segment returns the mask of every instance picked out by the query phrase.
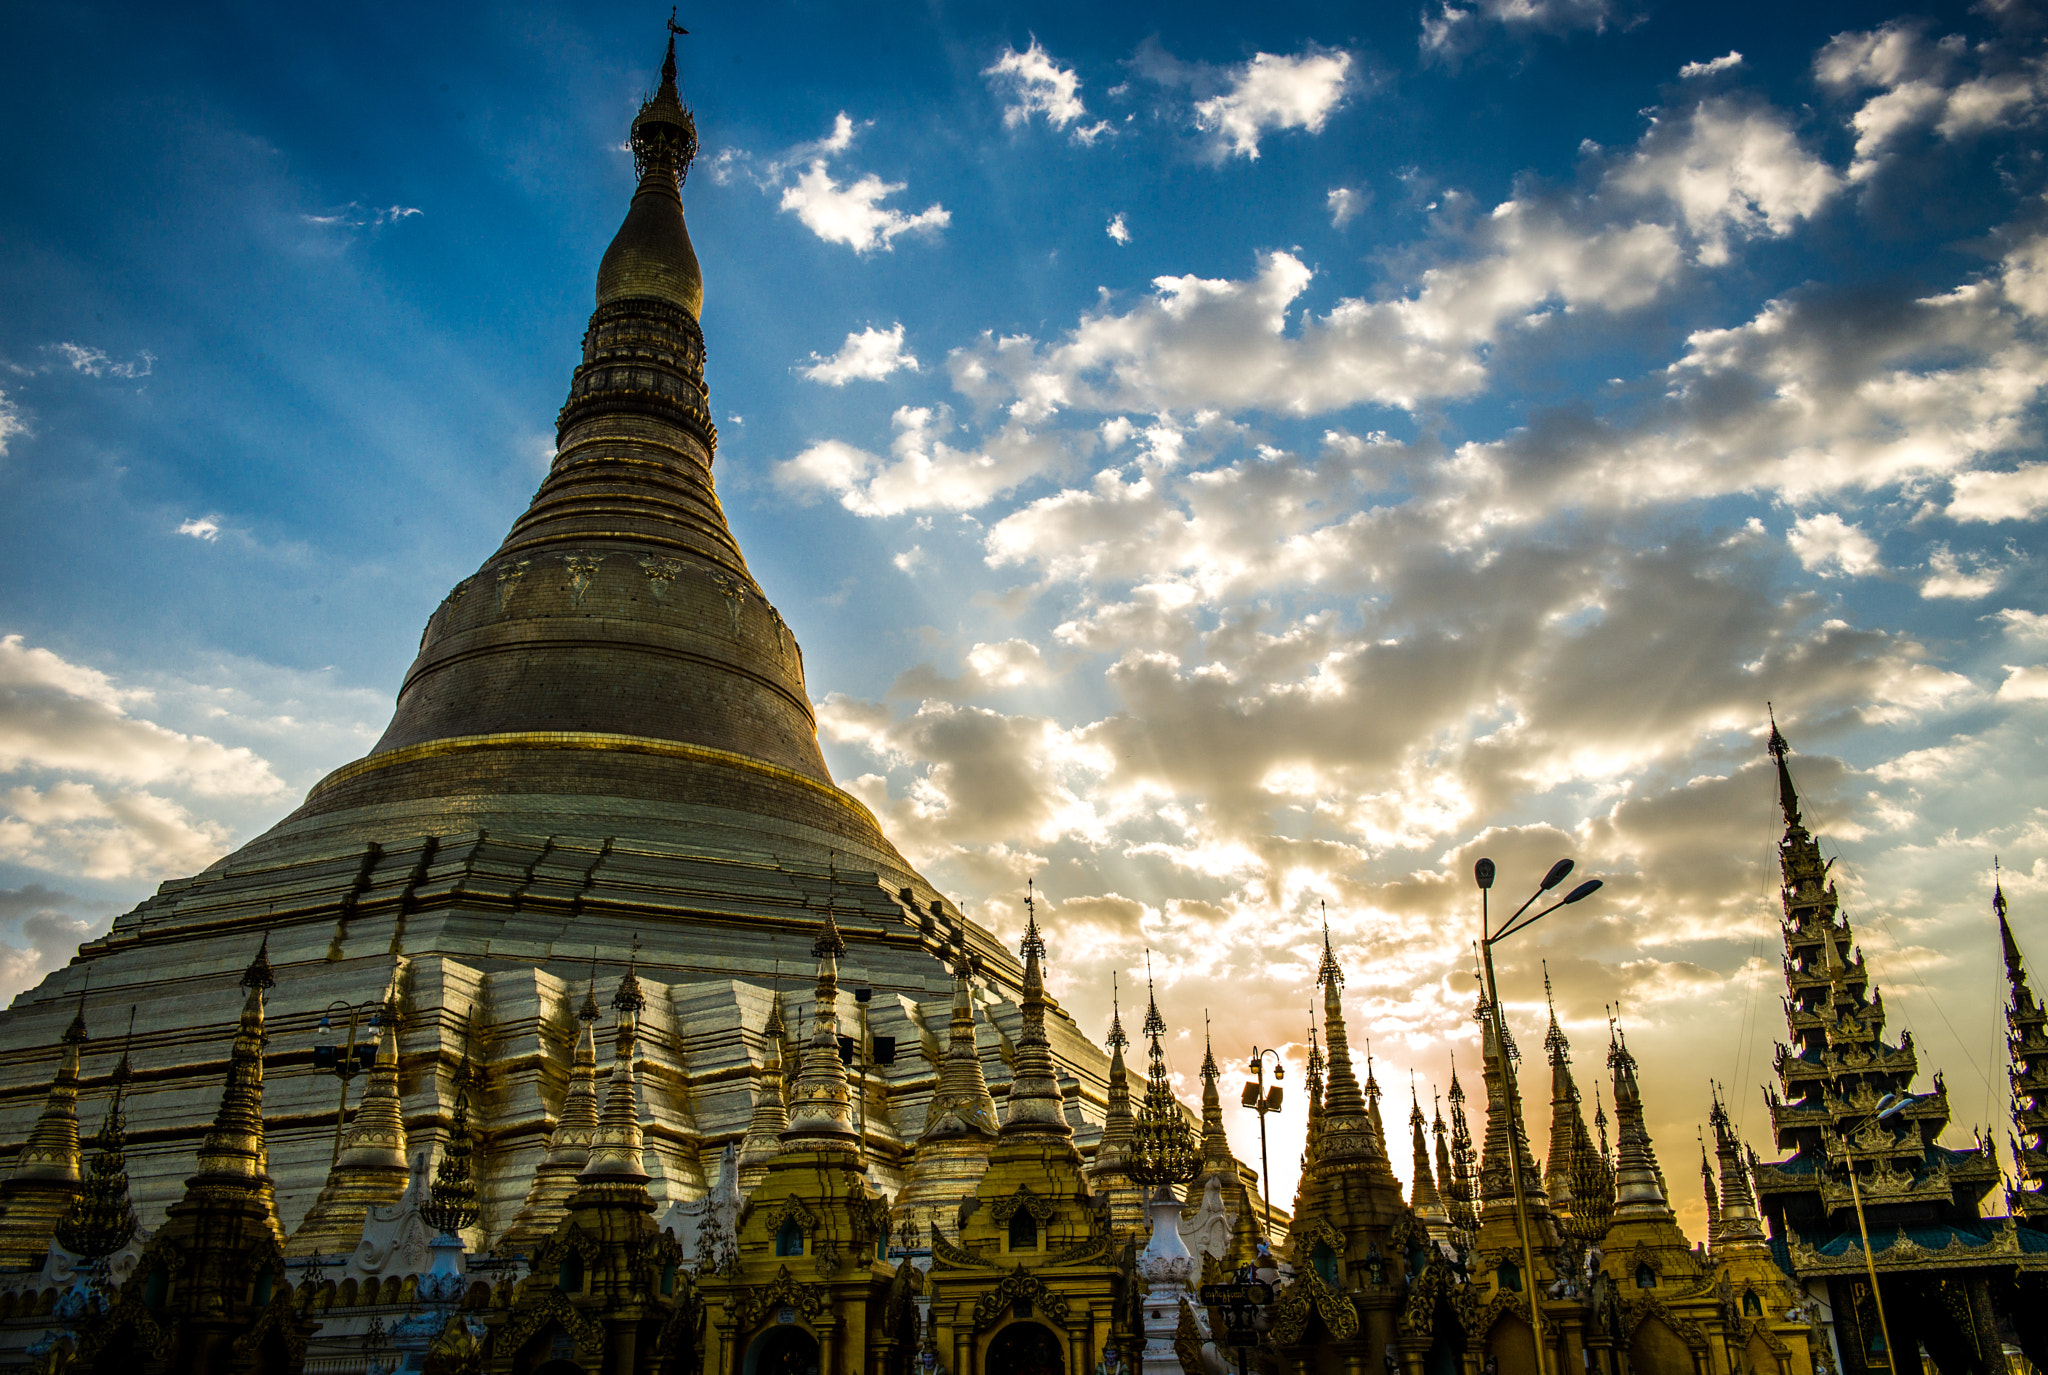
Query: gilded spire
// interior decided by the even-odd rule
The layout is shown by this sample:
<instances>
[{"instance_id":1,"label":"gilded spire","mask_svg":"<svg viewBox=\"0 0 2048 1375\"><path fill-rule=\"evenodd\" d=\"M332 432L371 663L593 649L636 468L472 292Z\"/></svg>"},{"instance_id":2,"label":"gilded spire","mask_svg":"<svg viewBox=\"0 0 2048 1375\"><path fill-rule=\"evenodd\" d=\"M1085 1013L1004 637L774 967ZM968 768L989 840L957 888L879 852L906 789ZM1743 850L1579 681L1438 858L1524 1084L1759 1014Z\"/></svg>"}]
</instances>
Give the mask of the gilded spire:
<instances>
[{"instance_id":1,"label":"gilded spire","mask_svg":"<svg viewBox=\"0 0 2048 1375\"><path fill-rule=\"evenodd\" d=\"M1410 1119L1413 1168L1411 1208L1426 1225L1440 1227L1448 1222L1448 1216L1438 1192L1432 1171L1429 1145L1426 1136L1426 1122L1419 1105L1419 1098L1411 1082L1411 1115Z\"/></svg>"},{"instance_id":2,"label":"gilded spire","mask_svg":"<svg viewBox=\"0 0 2048 1375\"><path fill-rule=\"evenodd\" d=\"M1332 949L1326 916L1323 931L1323 958L1317 975L1324 996L1324 1028L1328 1061L1319 1150L1329 1156L1347 1156L1370 1153L1373 1148L1367 1104L1352 1065L1341 1001L1343 974Z\"/></svg>"},{"instance_id":3,"label":"gilded spire","mask_svg":"<svg viewBox=\"0 0 2048 1375\"><path fill-rule=\"evenodd\" d=\"M1111 1051L1108 1081L1108 1100L1102 1132L1095 1159L1095 1171L1099 1172L1121 1167L1126 1161L1132 1138L1133 1119L1127 1066L1123 1053L1130 1040L1121 1025L1119 1001L1113 972L1112 1021L1106 1042Z\"/></svg>"},{"instance_id":4,"label":"gilded spire","mask_svg":"<svg viewBox=\"0 0 2048 1375\"><path fill-rule=\"evenodd\" d=\"M1765 1233L1758 1216L1741 1146L1721 1097L1719 1087L1715 1085L1710 1121L1714 1129L1721 1186L1720 1215L1720 1238L1715 1248L1747 1249L1760 1248L1765 1245Z\"/></svg>"},{"instance_id":5,"label":"gilded spire","mask_svg":"<svg viewBox=\"0 0 2048 1375\"><path fill-rule=\"evenodd\" d=\"M597 305L638 297L680 306L694 318L702 317L703 286L701 270L685 225L679 191L697 151L697 131L690 110L682 104L677 86L674 40L677 30L671 30L657 92L643 104L631 127L630 140L639 182L628 215L599 267Z\"/></svg>"},{"instance_id":6,"label":"gilded spire","mask_svg":"<svg viewBox=\"0 0 2048 1375\"><path fill-rule=\"evenodd\" d=\"M403 1197L408 1184L407 1141L400 1098L395 998L387 998L385 1011L378 1013L373 1027L379 1037L364 1096L348 1128L320 1194L288 1241L287 1255L345 1254L353 1250L372 1206L393 1204Z\"/></svg>"},{"instance_id":7,"label":"gilded spire","mask_svg":"<svg viewBox=\"0 0 2048 1375\"><path fill-rule=\"evenodd\" d=\"M266 1139L262 1111L263 1055L266 1042L264 994L276 981L267 958L267 933L255 957L239 982L246 994L218 1111L197 1152L198 1174L203 1177L234 1177L268 1184Z\"/></svg>"},{"instance_id":8,"label":"gilded spire","mask_svg":"<svg viewBox=\"0 0 2048 1375\"><path fill-rule=\"evenodd\" d=\"M851 1093L838 1048L837 991L837 958L845 952L845 942L837 927L832 902L829 898L823 924L812 950L818 961L815 989L813 1029L802 1058L789 1112L789 1126L781 1136L783 1150L824 1150L854 1152L857 1147L852 1121Z\"/></svg>"},{"instance_id":9,"label":"gilded spire","mask_svg":"<svg viewBox=\"0 0 2048 1375\"><path fill-rule=\"evenodd\" d=\"M1205 1010L1205 1054L1200 1073L1203 1085L1202 1138L1203 1176L1214 1175L1229 1182L1237 1181L1237 1164L1230 1150L1222 1113L1219 1086L1220 1071L1213 1053L1213 1046Z\"/></svg>"},{"instance_id":10,"label":"gilded spire","mask_svg":"<svg viewBox=\"0 0 2048 1375\"><path fill-rule=\"evenodd\" d=\"M1719 1249L1721 1241L1721 1212L1719 1190L1710 1157L1702 1137L1701 1146L1701 1173L1708 1220L1707 1246L1710 1253Z\"/></svg>"},{"instance_id":11,"label":"gilded spire","mask_svg":"<svg viewBox=\"0 0 2048 1375\"><path fill-rule=\"evenodd\" d=\"M591 1140L587 1161L578 1178L585 1184L614 1183L645 1188L646 1176L638 1102L635 1059L639 1015L647 1003L631 960L611 1003L616 1019L613 1063L596 1129Z\"/></svg>"},{"instance_id":12,"label":"gilded spire","mask_svg":"<svg viewBox=\"0 0 2048 1375\"><path fill-rule=\"evenodd\" d=\"M88 1039L84 1021L84 995L81 991L78 1009L62 1036L59 1064L46 1095L45 1103L17 1159L14 1181L35 1180L74 1185L79 1181L80 1152L77 1101L79 1095L82 1048Z\"/></svg>"},{"instance_id":13,"label":"gilded spire","mask_svg":"<svg viewBox=\"0 0 2048 1375\"><path fill-rule=\"evenodd\" d=\"M1617 1221L1635 1217L1667 1219L1673 1215L1646 1125L1635 1061L1618 1026L1611 1026L1609 1062L1616 1105L1615 1188Z\"/></svg>"},{"instance_id":14,"label":"gilded spire","mask_svg":"<svg viewBox=\"0 0 2048 1375\"><path fill-rule=\"evenodd\" d=\"M1465 1106L1466 1096L1458 1077L1453 1056L1451 1064L1451 1079L1447 1097L1451 1106L1451 1134L1449 1184L1450 1198L1448 1208L1454 1226L1469 1240L1477 1234L1477 1155Z\"/></svg>"},{"instance_id":15,"label":"gilded spire","mask_svg":"<svg viewBox=\"0 0 2048 1375\"><path fill-rule=\"evenodd\" d=\"M1533 1216L1542 1216L1548 1212L1548 1201L1534 1160L1521 1107L1521 1094L1510 1095L1510 1079L1516 1072L1516 1050L1510 1039L1504 1047L1498 1042L1491 1012L1482 996L1475 1014L1482 1031L1482 1069L1487 1092L1487 1121L1480 1170L1480 1202L1489 1208L1502 1207L1512 1213L1514 1193L1509 1151L1518 1157L1524 1192Z\"/></svg>"},{"instance_id":16,"label":"gilded spire","mask_svg":"<svg viewBox=\"0 0 2048 1375\"><path fill-rule=\"evenodd\" d=\"M1046 1000L1042 964L1046 949L1035 920L1035 888L1027 888L1027 929L1019 950L1026 960L1023 979L1022 1026L1015 1045L1012 1083L1001 1130L1002 1136L1043 1136L1069 1140L1072 1128L1067 1121L1045 1027Z\"/></svg>"},{"instance_id":17,"label":"gilded spire","mask_svg":"<svg viewBox=\"0 0 2048 1375\"><path fill-rule=\"evenodd\" d=\"M569 1075L561 1107L547 1142L546 1154L536 1168L521 1208L500 1244L501 1251L533 1246L552 1233L567 1212L568 1202L586 1165L599 1122L599 1106L596 1085L596 1051L595 1028L602 1015L595 997L595 964L576 1015L580 1025L574 1037Z\"/></svg>"},{"instance_id":18,"label":"gilded spire","mask_svg":"<svg viewBox=\"0 0 2048 1375\"><path fill-rule=\"evenodd\" d=\"M126 1043L112 1077L113 1091L86 1169L83 1189L72 1201L70 1209L55 1227L55 1242L75 1255L97 1261L123 1248L134 1235L139 1224L129 1193L125 1164L125 1124L122 1106L125 1088L132 1075ZM130 1037L132 1041L134 1009L130 1008Z\"/></svg>"},{"instance_id":19,"label":"gilded spire","mask_svg":"<svg viewBox=\"0 0 2048 1375\"><path fill-rule=\"evenodd\" d=\"M1305 1137L1303 1162L1304 1172L1315 1155L1320 1140L1323 1111L1325 1061L1319 1041L1313 1003L1309 1010L1308 1034L1309 1050L1306 1066L1307 1129Z\"/></svg>"},{"instance_id":20,"label":"gilded spire","mask_svg":"<svg viewBox=\"0 0 2048 1375\"><path fill-rule=\"evenodd\" d=\"M765 1175L768 1164L781 1149L781 1137L789 1125L784 1089L783 1043L786 1035L779 991L772 996L763 1035L763 1063L757 1079L750 1120L737 1155L737 1178L740 1189L749 1191Z\"/></svg>"},{"instance_id":21,"label":"gilded spire","mask_svg":"<svg viewBox=\"0 0 2048 1375\"><path fill-rule=\"evenodd\" d=\"M1381 1090L1374 1073L1374 1061L1369 1039L1367 1045L1367 1057L1368 1073L1363 1089L1367 1105L1367 1115L1374 1143L1380 1156L1390 1160L1392 1155L1388 1149L1384 1125L1380 1110Z\"/></svg>"},{"instance_id":22,"label":"gilded spire","mask_svg":"<svg viewBox=\"0 0 2048 1375\"><path fill-rule=\"evenodd\" d=\"M998 1129L994 1104L981 1067L969 970L963 958L955 967L953 997L947 1046L929 1109L927 1124L919 1143L945 1137L973 1135L993 1141Z\"/></svg>"},{"instance_id":23,"label":"gilded spire","mask_svg":"<svg viewBox=\"0 0 2048 1375\"><path fill-rule=\"evenodd\" d=\"M1454 1171L1449 1142L1449 1132L1443 1113L1441 1095L1434 1095L1432 1131L1435 1166L1434 1177L1440 1202L1447 1222L1452 1216L1452 1194L1454 1187Z\"/></svg>"},{"instance_id":24,"label":"gilded spire","mask_svg":"<svg viewBox=\"0 0 2048 1375\"><path fill-rule=\"evenodd\" d=\"M1573 1155L1580 1139L1586 1136L1579 1093L1570 1070L1569 1042L1556 1017L1552 984L1545 963L1544 982L1549 1019L1544 1042L1552 1074L1552 1109L1549 1144L1542 1182L1554 1208L1563 1209L1571 1206Z\"/></svg>"}]
</instances>

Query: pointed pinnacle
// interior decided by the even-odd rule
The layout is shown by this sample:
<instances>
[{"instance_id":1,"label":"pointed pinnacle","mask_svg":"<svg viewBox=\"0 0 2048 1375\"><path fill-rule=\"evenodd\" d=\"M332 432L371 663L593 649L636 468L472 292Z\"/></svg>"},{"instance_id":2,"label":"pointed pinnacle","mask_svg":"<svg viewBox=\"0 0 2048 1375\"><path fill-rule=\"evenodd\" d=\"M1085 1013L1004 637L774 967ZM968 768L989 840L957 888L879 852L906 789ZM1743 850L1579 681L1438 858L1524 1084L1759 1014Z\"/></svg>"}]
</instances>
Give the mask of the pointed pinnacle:
<instances>
[{"instance_id":1,"label":"pointed pinnacle","mask_svg":"<svg viewBox=\"0 0 2048 1375\"><path fill-rule=\"evenodd\" d=\"M1323 904L1322 915L1323 939L1323 954L1317 977L1318 986L1333 986L1341 988L1344 982L1344 976L1333 952L1327 921L1327 906Z\"/></svg>"},{"instance_id":2,"label":"pointed pinnacle","mask_svg":"<svg viewBox=\"0 0 2048 1375\"><path fill-rule=\"evenodd\" d=\"M837 957L845 954L847 946L836 924L835 916L828 898L828 906L822 928L812 947L812 956L821 959L829 955Z\"/></svg>"},{"instance_id":3,"label":"pointed pinnacle","mask_svg":"<svg viewBox=\"0 0 2048 1375\"><path fill-rule=\"evenodd\" d=\"M259 946L259 950L241 978L240 986L244 988L266 990L274 986L276 980L267 956L268 935L266 931Z\"/></svg>"}]
</instances>

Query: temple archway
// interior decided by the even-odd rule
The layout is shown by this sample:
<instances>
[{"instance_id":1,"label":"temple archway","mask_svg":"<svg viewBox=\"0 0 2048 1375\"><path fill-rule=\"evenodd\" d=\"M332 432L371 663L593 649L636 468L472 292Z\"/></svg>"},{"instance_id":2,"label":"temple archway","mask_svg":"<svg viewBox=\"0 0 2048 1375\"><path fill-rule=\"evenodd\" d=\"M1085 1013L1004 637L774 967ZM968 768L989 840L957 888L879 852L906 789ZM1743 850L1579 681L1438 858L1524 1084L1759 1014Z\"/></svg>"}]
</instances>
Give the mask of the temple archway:
<instances>
[{"instance_id":1,"label":"temple archway","mask_svg":"<svg viewBox=\"0 0 2048 1375\"><path fill-rule=\"evenodd\" d=\"M804 1328L792 1325L777 1325L764 1330L748 1342L742 1362L742 1375L817 1375L820 1367L820 1350L816 1338Z\"/></svg>"},{"instance_id":2,"label":"temple archway","mask_svg":"<svg viewBox=\"0 0 2048 1375\"><path fill-rule=\"evenodd\" d=\"M1060 1337L1047 1326L1034 1321L1017 1321L998 1331L989 1346L984 1366L985 1375L1065 1375L1065 1360Z\"/></svg>"}]
</instances>

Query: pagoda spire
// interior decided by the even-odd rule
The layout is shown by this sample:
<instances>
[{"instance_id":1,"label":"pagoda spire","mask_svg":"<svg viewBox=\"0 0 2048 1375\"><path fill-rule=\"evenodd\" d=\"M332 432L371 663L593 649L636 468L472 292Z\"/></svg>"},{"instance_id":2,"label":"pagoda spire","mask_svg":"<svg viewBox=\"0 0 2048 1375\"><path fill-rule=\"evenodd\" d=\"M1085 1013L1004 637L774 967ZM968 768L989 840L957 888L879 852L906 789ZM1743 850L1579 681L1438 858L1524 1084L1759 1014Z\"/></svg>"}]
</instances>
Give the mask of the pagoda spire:
<instances>
[{"instance_id":1,"label":"pagoda spire","mask_svg":"<svg viewBox=\"0 0 2048 1375\"><path fill-rule=\"evenodd\" d=\"M1509 1152L1513 1151L1519 1160L1524 1195L1531 1218L1537 1222L1537 1238L1545 1234L1549 1205L1531 1150L1521 1111L1521 1095L1515 1095L1510 1106L1509 1079L1516 1071L1517 1052L1511 1040L1504 1046L1497 1041L1491 1011L1482 997L1474 1014L1482 1028L1483 1076L1487 1093L1487 1118L1479 1185L1482 1223L1499 1216L1511 1232L1518 1235Z\"/></svg>"},{"instance_id":2,"label":"pagoda spire","mask_svg":"<svg viewBox=\"0 0 2048 1375\"><path fill-rule=\"evenodd\" d=\"M1715 1134L1721 1189L1719 1216L1719 1239L1714 1249L1762 1249L1765 1245L1765 1233L1758 1215L1741 1145L1721 1096L1719 1085L1715 1085L1710 1120Z\"/></svg>"},{"instance_id":3,"label":"pagoda spire","mask_svg":"<svg viewBox=\"0 0 2048 1375\"><path fill-rule=\"evenodd\" d=\"M546 1154L536 1168L526 1197L503 1242L505 1250L534 1245L552 1233L564 1216L590 1153L599 1122L599 1105L596 1084L596 1025L602 1015L595 996L594 966L576 1015L579 1027L574 1037L570 1072L560 1110L548 1139Z\"/></svg>"},{"instance_id":4,"label":"pagoda spire","mask_svg":"<svg viewBox=\"0 0 2048 1375\"><path fill-rule=\"evenodd\" d=\"M1307 1059L1305 1093L1307 1108L1307 1128L1304 1143L1303 1172L1315 1154L1320 1143L1324 1106L1324 1080L1326 1063L1319 1040L1313 1004L1309 1008L1308 1032L1309 1050Z\"/></svg>"},{"instance_id":5,"label":"pagoda spire","mask_svg":"<svg viewBox=\"0 0 2048 1375\"><path fill-rule=\"evenodd\" d=\"M1019 949L1024 958L1022 1026L1015 1044L1012 1083L1000 1131L1003 1138L1038 1137L1071 1142L1072 1129L1064 1114L1064 1101L1056 1077L1045 1025L1046 999L1043 970L1046 948L1035 921L1035 886L1027 889L1027 928Z\"/></svg>"},{"instance_id":6,"label":"pagoda spire","mask_svg":"<svg viewBox=\"0 0 2048 1375\"><path fill-rule=\"evenodd\" d=\"M811 951L818 962L815 988L813 1030L803 1054L790 1107L789 1126L781 1135L782 1150L857 1152L849 1084L838 1048L838 959L847 949L829 899L822 927Z\"/></svg>"},{"instance_id":7,"label":"pagoda spire","mask_svg":"<svg viewBox=\"0 0 2048 1375\"><path fill-rule=\"evenodd\" d=\"M394 968L382 1008L373 1018L379 1041L364 1096L347 1130L323 1188L287 1244L287 1255L344 1254L354 1249L371 1207L395 1203L404 1196L410 1175L399 1083L397 992L398 968Z\"/></svg>"},{"instance_id":8,"label":"pagoda spire","mask_svg":"<svg viewBox=\"0 0 2048 1375\"><path fill-rule=\"evenodd\" d=\"M1721 1240L1721 1215L1720 1194L1711 1159L1702 1136L1700 1165L1705 1203L1708 1219L1707 1247L1710 1253L1718 1250Z\"/></svg>"},{"instance_id":9,"label":"pagoda spire","mask_svg":"<svg viewBox=\"0 0 2048 1375\"><path fill-rule=\"evenodd\" d=\"M1205 1054L1200 1071L1203 1086L1202 1135L1201 1139L1203 1170L1197 1181L1198 1186L1211 1174L1228 1180L1236 1179L1236 1162L1230 1151L1223 1119L1219 1087L1220 1072L1213 1051L1213 1042L1205 1010ZM1190 1189L1191 1197L1198 1191Z\"/></svg>"},{"instance_id":10,"label":"pagoda spire","mask_svg":"<svg viewBox=\"0 0 2048 1375\"><path fill-rule=\"evenodd\" d=\"M1569 1042L1556 1017L1553 990L1546 963L1544 981L1549 1018L1544 1043L1551 1071L1552 1091L1550 1134L1542 1184L1554 1209L1561 1211L1571 1208L1573 1189L1573 1160L1576 1151L1591 1146L1584 1119L1581 1096L1570 1069Z\"/></svg>"},{"instance_id":11,"label":"pagoda spire","mask_svg":"<svg viewBox=\"0 0 2048 1375\"><path fill-rule=\"evenodd\" d=\"M205 1134L197 1152L199 1176L211 1178L237 1178L257 1182L266 1196L270 1193L266 1137L262 1112L263 1054L267 1038L265 1027L265 992L275 985L275 976L267 959L267 933L240 981L245 997L238 1030L231 1050L225 1085L213 1124Z\"/></svg>"},{"instance_id":12,"label":"pagoda spire","mask_svg":"<svg viewBox=\"0 0 2048 1375\"><path fill-rule=\"evenodd\" d=\"M1376 1080L1371 1045L1368 1038L1366 1049L1368 1072L1363 1090L1367 1105L1367 1115L1374 1143L1381 1157L1391 1160L1380 1105L1382 1091Z\"/></svg>"},{"instance_id":13,"label":"pagoda spire","mask_svg":"<svg viewBox=\"0 0 2048 1375\"><path fill-rule=\"evenodd\" d=\"M1318 1148L1319 1159L1336 1159L1370 1155L1375 1151L1367 1102L1356 1078L1350 1054L1341 998L1344 976L1332 948L1325 915L1323 931L1323 957L1317 974L1324 1001L1324 1028L1328 1062Z\"/></svg>"},{"instance_id":14,"label":"pagoda spire","mask_svg":"<svg viewBox=\"0 0 2048 1375\"><path fill-rule=\"evenodd\" d=\"M1132 1105L1129 1071L1124 1052L1131 1042L1121 1023L1118 989L1112 972L1112 1021L1105 1043L1110 1052L1106 1111L1101 1135L1089 1174L1098 1194L1107 1198L1113 1233L1119 1238L1143 1239L1148 1229L1147 1191L1130 1178L1129 1165L1134 1143L1135 1118Z\"/></svg>"},{"instance_id":15,"label":"pagoda spire","mask_svg":"<svg viewBox=\"0 0 2048 1375\"><path fill-rule=\"evenodd\" d=\"M1419 1104L1419 1097L1411 1082L1411 1140L1413 1156L1413 1176L1411 1207L1421 1221L1433 1231L1440 1231L1448 1225L1448 1214L1441 1200L1432 1172L1429 1146L1426 1137L1427 1124ZM1439 1152L1443 1148L1439 1134Z\"/></svg>"},{"instance_id":16,"label":"pagoda spire","mask_svg":"<svg viewBox=\"0 0 2048 1375\"><path fill-rule=\"evenodd\" d=\"M613 1063L595 1133L591 1137L586 1164L579 1175L579 1192L595 1185L621 1185L644 1194L646 1179L635 1067L639 1016L647 1002L631 960L611 1003L616 1020Z\"/></svg>"},{"instance_id":17,"label":"pagoda spire","mask_svg":"<svg viewBox=\"0 0 2048 1375\"><path fill-rule=\"evenodd\" d=\"M111 1076L113 1091L87 1163L82 1190L55 1229L55 1241L71 1253L97 1262L123 1248L134 1236L140 1224L129 1193L125 1162L125 1120L122 1101L132 1074L129 1051L136 1009L130 1006L128 1033L120 1059Z\"/></svg>"},{"instance_id":18,"label":"pagoda spire","mask_svg":"<svg viewBox=\"0 0 2048 1375\"><path fill-rule=\"evenodd\" d=\"M1611 1023L1608 1061L1612 1076L1612 1088L1616 1103L1615 1181L1617 1222L1633 1218L1664 1220L1675 1218L1646 1124L1643 1102L1637 1078L1636 1063L1618 1026Z\"/></svg>"},{"instance_id":19,"label":"pagoda spire","mask_svg":"<svg viewBox=\"0 0 2048 1375\"><path fill-rule=\"evenodd\" d=\"M895 1203L901 1234L920 1235L932 1221L943 1218L948 1224L961 1199L972 1195L986 1168L991 1148L998 1135L996 1110L981 1067L969 967L964 948L959 951L953 971L953 995L948 1040L928 1108L925 1127L914 1146L909 1176Z\"/></svg>"},{"instance_id":20,"label":"pagoda spire","mask_svg":"<svg viewBox=\"0 0 2048 1375\"><path fill-rule=\"evenodd\" d=\"M1770 730L1767 748L1774 761L1777 772L1779 802L1787 830L1803 827L1798 797L1786 761L1791 749L1775 722L1774 711L1770 711Z\"/></svg>"},{"instance_id":21,"label":"pagoda spire","mask_svg":"<svg viewBox=\"0 0 2048 1375\"><path fill-rule=\"evenodd\" d=\"M2012 1143L2017 1180L2007 1191L2009 1210L2035 1220L2048 1215L2048 1011L2029 987L2020 951L2008 922L2008 904L1995 870L1993 908L1999 928L2009 991L2006 1013L2013 1120L2017 1133Z\"/></svg>"},{"instance_id":22,"label":"pagoda spire","mask_svg":"<svg viewBox=\"0 0 2048 1375\"><path fill-rule=\"evenodd\" d=\"M1478 1191L1477 1154L1466 1109L1466 1095L1458 1078L1453 1055L1451 1063L1451 1078L1447 1096L1451 1107L1450 1168L1447 1172L1449 1199L1447 1207L1455 1227L1470 1241L1476 1236Z\"/></svg>"},{"instance_id":23,"label":"pagoda spire","mask_svg":"<svg viewBox=\"0 0 2048 1375\"><path fill-rule=\"evenodd\" d=\"M781 1137L789 1125L785 1088L783 1050L786 1033L779 989L771 997L769 1012L763 1031L763 1063L757 1079L750 1120L736 1157L737 1184L742 1193L750 1192L766 1173L768 1164L781 1149Z\"/></svg>"},{"instance_id":24,"label":"pagoda spire","mask_svg":"<svg viewBox=\"0 0 2048 1375\"><path fill-rule=\"evenodd\" d=\"M77 1010L61 1037L59 1062L39 1114L17 1158L14 1174L0 1188L0 1259L19 1267L40 1264L56 1227L81 1194L80 1139L77 1108L82 1051L88 1039L84 1022L85 994L81 988Z\"/></svg>"}]
</instances>

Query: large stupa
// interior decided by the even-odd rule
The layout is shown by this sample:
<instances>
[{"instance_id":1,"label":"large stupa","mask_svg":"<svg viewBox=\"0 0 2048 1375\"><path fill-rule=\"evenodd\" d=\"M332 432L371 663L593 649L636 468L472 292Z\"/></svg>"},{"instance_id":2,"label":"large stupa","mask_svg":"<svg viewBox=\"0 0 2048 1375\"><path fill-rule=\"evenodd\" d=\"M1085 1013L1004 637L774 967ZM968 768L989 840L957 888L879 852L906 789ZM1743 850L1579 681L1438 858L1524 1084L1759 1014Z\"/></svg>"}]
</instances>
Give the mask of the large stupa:
<instances>
[{"instance_id":1,"label":"large stupa","mask_svg":"<svg viewBox=\"0 0 2048 1375\"><path fill-rule=\"evenodd\" d=\"M398 1091L410 1168L439 1155L465 1098L483 1204L471 1244L494 1245L514 1223L569 1088L580 1004L608 999L633 970L645 998L637 1050L648 1160L657 1196L679 1204L704 1195L723 1143L741 1143L776 1062L796 1062L769 1029L809 1026L811 944L828 913L846 942L840 986L871 991L845 1012L867 1169L893 1193L920 1132L955 1010L954 967L970 973L988 1088L1004 1099L1023 993L1020 963L913 869L863 805L836 785L821 754L798 641L747 568L716 494L700 314L705 286L680 199L697 132L676 88L673 39L659 85L630 130L639 185L597 272L595 306L558 420L557 454L548 475L499 548L433 608L384 735L367 755L330 773L279 824L198 875L169 882L0 1016L0 1170L68 1130L49 1088L66 1056L77 1056L75 1115L93 1129L126 1046L129 1174L146 1228L176 1199L210 1117L243 1002L232 980L266 938L272 971L262 1063L268 1158L282 1230L297 1230L337 1157L343 1080L315 1060L316 1045L377 1045L368 1018L387 1003L397 1010ZM1055 1005L1047 1022L1066 1113L1081 1143L1092 1146L1106 1102L1107 1061ZM61 1202L0 1204L22 1221ZM348 1086L351 1115L373 1075ZM136 1006L132 1045L119 1035ZM84 1043L65 1035L82 1014Z\"/></svg>"}]
</instances>

